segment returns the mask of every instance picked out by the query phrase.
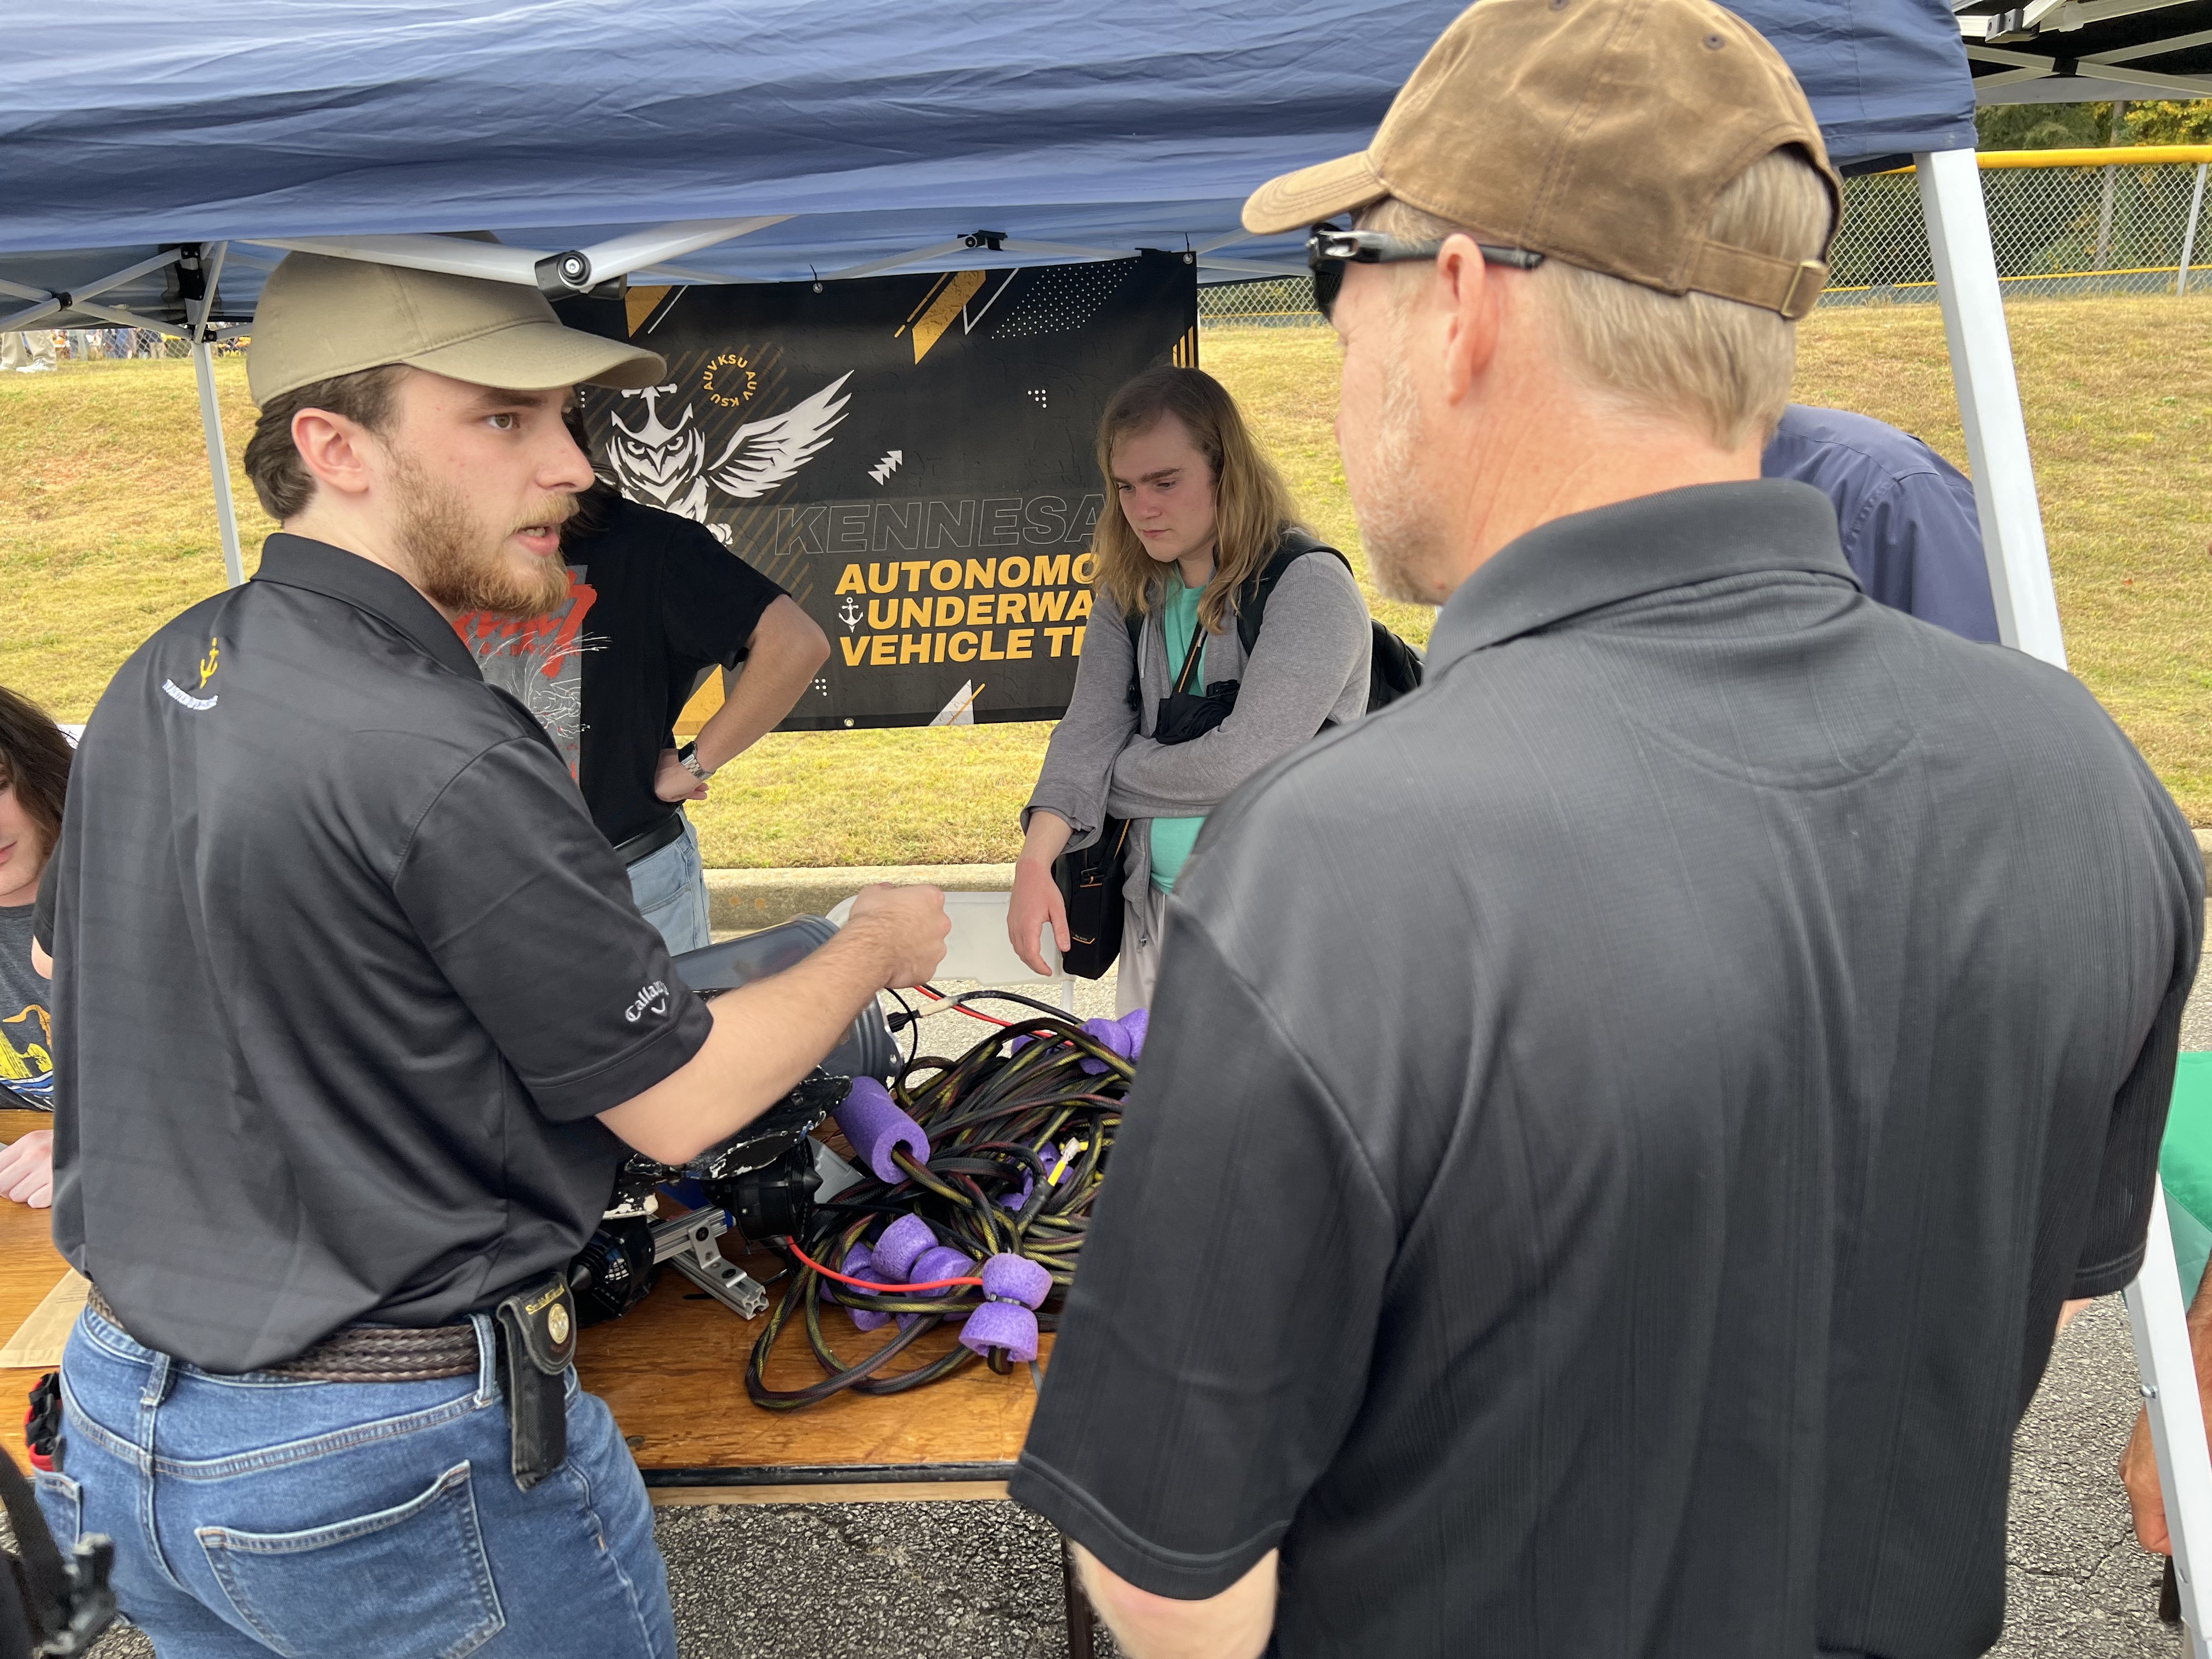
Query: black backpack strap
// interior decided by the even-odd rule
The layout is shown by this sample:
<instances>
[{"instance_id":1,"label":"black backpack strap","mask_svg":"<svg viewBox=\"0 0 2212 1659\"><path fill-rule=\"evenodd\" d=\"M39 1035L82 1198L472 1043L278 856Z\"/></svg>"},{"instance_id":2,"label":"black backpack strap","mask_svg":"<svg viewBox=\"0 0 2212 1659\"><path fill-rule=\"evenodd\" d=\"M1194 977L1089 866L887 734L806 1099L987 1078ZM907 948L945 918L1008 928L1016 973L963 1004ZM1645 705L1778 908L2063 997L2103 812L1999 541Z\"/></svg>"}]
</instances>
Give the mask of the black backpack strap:
<instances>
[{"instance_id":1,"label":"black backpack strap","mask_svg":"<svg viewBox=\"0 0 2212 1659\"><path fill-rule=\"evenodd\" d=\"M1338 559L1350 573L1349 559L1339 550L1322 543L1304 531L1292 526L1285 532L1277 550L1265 566L1239 586L1237 598L1237 619L1239 639L1248 659L1253 651L1261 627L1268 599L1285 571L1299 558L1314 552L1327 552Z\"/></svg>"},{"instance_id":2,"label":"black backpack strap","mask_svg":"<svg viewBox=\"0 0 2212 1659\"><path fill-rule=\"evenodd\" d=\"M17 1553L8 1558L9 1576L20 1599L18 1618L27 1629L0 1635L0 1653L10 1652L10 1643L28 1635L29 1647L14 1650L28 1652L64 1629L70 1589L69 1574L32 1492L10 1456L0 1452L0 1503L14 1531ZM9 1617L5 1592L0 1592L0 1620Z\"/></svg>"},{"instance_id":3,"label":"black backpack strap","mask_svg":"<svg viewBox=\"0 0 2212 1659\"><path fill-rule=\"evenodd\" d=\"M1124 619L1132 648L1132 669L1127 695L1130 708L1141 716L1143 703L1141 687L1141 642L1145 617L1140 611L1132 610L1125 614Z\"/></svg>"}]
</instances>

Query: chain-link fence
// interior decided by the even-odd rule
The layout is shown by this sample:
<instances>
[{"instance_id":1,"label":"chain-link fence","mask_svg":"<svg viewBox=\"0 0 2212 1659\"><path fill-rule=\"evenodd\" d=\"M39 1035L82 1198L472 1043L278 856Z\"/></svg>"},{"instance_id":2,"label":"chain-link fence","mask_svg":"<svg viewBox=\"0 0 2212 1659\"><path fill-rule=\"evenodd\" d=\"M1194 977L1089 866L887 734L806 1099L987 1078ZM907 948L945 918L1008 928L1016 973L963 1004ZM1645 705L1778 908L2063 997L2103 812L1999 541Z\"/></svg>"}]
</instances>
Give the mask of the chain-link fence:
<instances>
[{"instance_id":1,"label":"chain-link fence","mask_svg":"<svg viewBox=\"0 0 2212 1659\"><path fill-rule=\"evenodd\" d=\"M2155 162L2148 164L1984 167L1981 177L2001 282L2008 297L2063 297L2094 293L2212 291L2203 216L2205 164ZM1905 172L1848 179L1845 211L1823 306L1935 301L1934 274L1915 177ZM1200 326L1319 326L1306 279L1285 277L1201 288L1199 301Z\"/></svg>"},{"instance_id":2,"label":"chain-link fence","mask_svg":"<svg viewBox=\"0 0 2212 1659\"><path fill-rule=\"evenodd\" d=\"M74 362L111 359L182 358L190 356L191 348L187 340L155 329L116 327L101 329L71 329L57 331L66 338L66 356Z\"/></svg>"}]
</instances>

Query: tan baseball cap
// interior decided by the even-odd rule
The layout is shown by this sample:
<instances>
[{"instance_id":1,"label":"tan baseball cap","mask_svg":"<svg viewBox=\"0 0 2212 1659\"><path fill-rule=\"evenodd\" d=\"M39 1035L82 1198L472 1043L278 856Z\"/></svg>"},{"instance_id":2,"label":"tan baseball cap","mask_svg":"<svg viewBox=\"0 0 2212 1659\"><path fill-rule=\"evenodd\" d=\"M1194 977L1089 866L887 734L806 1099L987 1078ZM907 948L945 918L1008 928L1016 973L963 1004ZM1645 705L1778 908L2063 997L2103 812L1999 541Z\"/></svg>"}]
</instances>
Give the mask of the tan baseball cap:
<instances>
[{"instance_id":1,"label":"tan baseball cap","mask_svg":"<svg viewBox=\"0 0 2212 1659\"><path fill-rule=\"evenodd\" d=\"M1768 153L1795 144L1826 179L1834 208L1824 260L1841 214L1842 191L1808 103L1785 62L1756 31L1712 0L1478 0L1455 21L1414 70L1364 152L1278 177L1251 195L1243 212L1245 228L1259 235L1293 230L1392 198L1472 231L1482 240L1529 250L1674 295L1698 291L1799 318L1810 311L1828 276L1822 261L1793 262L1709 240L1711 212L1722 191Z\"/></svg>"},{"instance_id":2,"label":"tan baseball cap","mask_svg":"<svg viewBox=\"0 0 2212 1659\"><path fill-rule=\"evenodd\" d=\"M250 392L257 404L304 385L387 364L404 363L467 382L514 390L534 390L587 382L628 389L658 384L666 374L663 358L640 347L565 327L539 290L525 285L295 252L279 264L266 282L253 319L247 364Z\"/></svg>"}]
</instances>

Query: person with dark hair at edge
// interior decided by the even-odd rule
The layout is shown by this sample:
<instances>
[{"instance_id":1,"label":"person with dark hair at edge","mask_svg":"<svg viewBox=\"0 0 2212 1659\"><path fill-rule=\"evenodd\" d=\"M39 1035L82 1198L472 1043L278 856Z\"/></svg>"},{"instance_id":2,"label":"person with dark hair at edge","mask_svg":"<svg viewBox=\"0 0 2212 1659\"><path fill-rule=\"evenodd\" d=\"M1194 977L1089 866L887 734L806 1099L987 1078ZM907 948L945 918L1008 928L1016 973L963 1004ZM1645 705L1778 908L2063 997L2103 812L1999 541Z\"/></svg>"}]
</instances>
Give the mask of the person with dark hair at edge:
<instances>
[{"instance_id":1,"label":"person with dark hair at edge","mask_svg":"<svg viewBox=\"0 0 2212 1659\"><path fill-rule=\"evenodd\" d=\"M684 987L546 732L515 698L487 684L453 623L465 611L544 616L569 594L560 531L592 476L562 418L576 383L651 384L665 366L647 350L564 329L536 289L294 252L267 277L246 366L260 417L245 454L247 477L278 524L252 581L202 602L157 631L116 673L82 734L39 924L55 965L54 1241L93 1287L63 1359L63 1455L38 1497L60 1540L108 1534L120 1607L163 1654L674 1656L673 1620L643 1482L605 1402L578 1388L568 1265L598 1223L628 1150L681 1164L783 1099L881 991L928 977L949 928L935 889L869 887L841 933L794 967L706 1003Z\"/></svg>"},{"instance_id":2,"label":"person with dark hair at edge","mask_svg":"<svg viewBox=\"0 0 2212 1659\"><path fill-rule=\"evenodd\" d=\"M1836 509L1841 549L1861 586L1874 599L1972 640L1996 644L2001 638L1972 483L1921 440L1874 417L1847 411L1792 404L1787 407L1761 458L1761 477L1807 483L1829 496Z\"/></svg>"},{"instance_id":3,"label":"person with dark hair at edge","mask_svg":"<svg viewBox=\"0 0 2212 1659\"><path fill-rule=\"evenodd\" d=\"M1070 947L1066 908L1051 870L1061 853L1095 843L1109 817L1126 822L1124 921L1115 987L1121 1013L1151 1004L1166 902L1209 813L1241 784L1330 725L1354 720L1366 708L1370 653L1370 613L1346 562L1325 551L1296 558L1279 574L1249 657L1236 623L1240 595L1296 538L1310 542L1286 485L1224 387L1202 370L1163 365L1124 385L1108 404L1097 435L1098 465L1114 502L1095 532L1098 592L1068 710L1056 727L1028 805L1007 919L1012 950L1040 974L1048 971L1040 945L1048 925L1061 951ZM1180 692L1202 710L1193 731L1161 728L1162 703Z\"/></svg>"},{"instance_id":4,"label":"person with dark hair at edge","mask_svg":"<svg viewBox=\"0 0 2212 1659\"><path fill-rule=\"evenodd\" d=\"M54 1043L48 981L50 965L34 939L34 915L41 878L59 832L72 756L67 738L41 708L21 695L0 686L0 1107L51 1109ZM39 1208L51 1204L52 1133L39 1128L0 1148L0 1195Z\"/></svg>"},{"instance_id":5,"label":"person with dark hair at edge","mask_svg":"<svg viewBox=\"0 0 2212 1659\"><path fill-rule=\"evenodd\" d=\"M1011 1493L1067 1535L1091 1597L1131 1659L1510 1655L1533 1659L1971 1659L2002 1635L2012 1439L2067 1315L2138 1272L2203 915L2204 870L2190 828L2145 763L2077 680L2024 653L1969 641L1869 599L1844 556L1828 497L1758 473L1793 377L1796 328L1823 288L1842 192L1805 96L1770 43L1712 0L1479 0L1415 70L1366 151L1266 183L1245 205L1255 235L1307 229L1316 295L1343 347L1339 443L1367 556L1385 593L1441 605L1421 689L1269 767L1217 809L1173 897L1149 1036Z\"/></svg>"},{"instance_id":6,"label":"person with dark hair at edge","mask_svg":"<svg viewBox=\"0 0 2212 1659\"><path fill-rule=\"evenodd\" d=\"M709 780L787 716L830 653L827 636L796 602L691 519L625 500L605 477L595 477L562 530L569 591L559 608L541 619L468 611L455 624L489 681L514 693L532 710L568 761L592 818L625 866L637 906L676 955L711 944L708 896L697 834L682 804L708 799ZM723 700L690 742L676 746L673 725L705 675L741 666ZM572 410L568 426L579 447L588 450L580 417Z\"/></svg>"}]
</instances>

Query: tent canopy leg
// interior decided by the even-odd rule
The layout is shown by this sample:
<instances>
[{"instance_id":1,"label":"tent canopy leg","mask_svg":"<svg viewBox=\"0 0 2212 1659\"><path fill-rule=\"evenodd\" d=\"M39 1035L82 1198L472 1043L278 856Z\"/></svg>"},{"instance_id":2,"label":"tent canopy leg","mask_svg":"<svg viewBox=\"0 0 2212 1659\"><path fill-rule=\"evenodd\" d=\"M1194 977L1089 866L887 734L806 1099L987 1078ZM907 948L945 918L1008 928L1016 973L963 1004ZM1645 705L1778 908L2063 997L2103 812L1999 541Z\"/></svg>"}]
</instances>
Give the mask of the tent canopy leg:
<instances>
[{"instance_id":1,"label":"tent canopy leg","mask_svg":"<svg viewBox=\"0 0 2212 1659\"><path fill-rule=\"evenodd\" d=\"M1954 378L2001 636L2004 643L2063 667L2066 660L2023 416L1976 157L1969 149L1918 155L1917 174Z\"/></svg>"},{"instance_id":2,"label":"tent canopy leg","mask_svg":"<svg viewBox=\"0 0 2212 1659\"><path fill-rule=\"evenodd\" d=\"M191 346L204 438L222 547L227 582L231 586L240 585L244 580L240 538L214 375L211 343L204 338L193 340Z\"/></svg>"}]
</instances>

